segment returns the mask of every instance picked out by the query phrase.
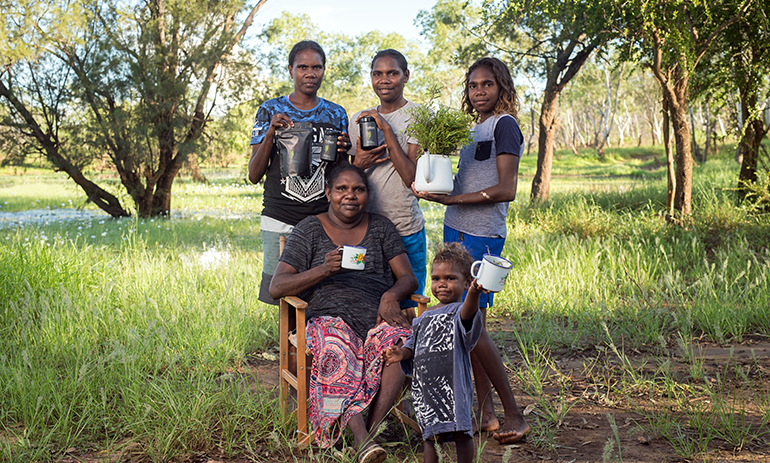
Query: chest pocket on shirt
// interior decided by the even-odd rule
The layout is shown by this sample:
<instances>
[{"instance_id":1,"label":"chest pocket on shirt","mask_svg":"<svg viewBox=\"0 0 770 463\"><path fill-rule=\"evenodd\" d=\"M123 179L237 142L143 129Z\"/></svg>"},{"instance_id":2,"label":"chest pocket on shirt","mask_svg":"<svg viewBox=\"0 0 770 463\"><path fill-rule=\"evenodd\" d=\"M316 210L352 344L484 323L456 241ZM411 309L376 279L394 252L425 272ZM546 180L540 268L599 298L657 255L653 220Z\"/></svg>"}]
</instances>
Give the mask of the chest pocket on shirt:
<instances>
[{"instance_id":1,"label":"chest pocket on shirt","mask_svg":"<svg viewBox=\"0 0 770 463\"><path fill-rule=\"evenodd\" d=\"M475 154L475 160L479 161L483 161L489 159L491 155L492 141L485 141L477 143Z\"/></svg>"}]
</instances>

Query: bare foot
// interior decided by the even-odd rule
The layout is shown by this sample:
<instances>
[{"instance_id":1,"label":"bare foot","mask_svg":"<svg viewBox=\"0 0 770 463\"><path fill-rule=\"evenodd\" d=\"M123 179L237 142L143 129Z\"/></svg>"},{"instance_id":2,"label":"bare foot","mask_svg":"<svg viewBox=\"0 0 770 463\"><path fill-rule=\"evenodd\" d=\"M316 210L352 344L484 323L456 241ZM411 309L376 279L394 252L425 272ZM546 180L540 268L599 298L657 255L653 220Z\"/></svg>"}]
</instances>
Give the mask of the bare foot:
<instances>
[{"instance_id":1,"label":"bare foot","mask_svg":"<svg viewBox=\"0 0 770 463\"><path fill-rule=\"evenodd\" d=\"M479 432L490 432L495 431L500 428L500 424L496 416L493 414L482 413L482 418L479 420L473 419L473 433L475 434Z\"/></svg>"},{"instance_id":2,"label":"bare foot","mask_svg":"<svg viewBox=\"0 0 770 463\"><path fill-rule=\"evenodd\" d=\"M531 429L521 415L511 418L506 417L506 419L501 430L498 432L493 433L493 438L497 440L502 445L509 445L520 441L525 435L529 433Z\"/></svg>"}]
</instances>

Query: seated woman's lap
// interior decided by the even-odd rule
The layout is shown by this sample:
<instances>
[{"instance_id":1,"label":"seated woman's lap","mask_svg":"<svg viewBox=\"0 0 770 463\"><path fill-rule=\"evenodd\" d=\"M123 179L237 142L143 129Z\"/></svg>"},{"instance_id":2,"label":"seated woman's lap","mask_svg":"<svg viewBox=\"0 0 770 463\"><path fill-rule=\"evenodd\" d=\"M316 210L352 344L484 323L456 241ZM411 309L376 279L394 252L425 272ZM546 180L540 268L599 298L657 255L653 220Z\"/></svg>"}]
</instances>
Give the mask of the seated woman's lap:
<instances>
[{"instance_id":1,"label":"seated woman's lap","mask_svg":"<svg viewBox=\"0 0 770 463\"><path fill-rule=\"evenodd\" d=\"M307 326L307 344L314 358L311 370L309 405L309 418L313 426L316 439L321 447L327 447L334 444L351 417L361 413L369 404L380 389L382 366L380 353L400 339L409 335L410 331L401 327L393 327L384 322L369 330L366 341L362 341L346 323L337 317L324 317L313 318Z\"/></svg>"}]
</instances>

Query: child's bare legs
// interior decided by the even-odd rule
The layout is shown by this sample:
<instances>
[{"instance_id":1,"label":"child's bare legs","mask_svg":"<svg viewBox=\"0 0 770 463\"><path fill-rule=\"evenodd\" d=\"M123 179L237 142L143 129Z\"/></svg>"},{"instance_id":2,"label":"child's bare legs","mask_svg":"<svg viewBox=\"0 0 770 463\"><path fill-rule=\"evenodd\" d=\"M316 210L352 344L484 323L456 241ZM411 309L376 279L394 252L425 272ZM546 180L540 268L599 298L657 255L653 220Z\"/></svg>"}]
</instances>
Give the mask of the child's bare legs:
<instances>
[{"instance_id":1,"label":"child's bare legs","mask_svg":"<svg viewBox=\"0 0 770 463\"><path fill-rule=\"evenodd\" d=\"M474 459L474 443L472 437L463 432L454 432L453 437L456 445L457 463L472 463Z\"/></svg>"},{"instance_id":2,"label":"child's bare legs","mask_svg":"<svg viewBox=\"0 0 770 463\"><path fill-rule=\"evenodd\" d=\"M471 436L464 432L452 432L453 438L455 443L457 463L473 463L474 456L474 444ZM430 439L424 441L424 463L439 463L438 453L434 439L438 440L439 445L444 443L443 436L434 436Z\"/></svg>"},{"instance_id":3,"label":"child's bare legs","mask_svg":"<svg viewBox=\"0 0 770 463\"><path fill-rule=\"evenodd\" d=\"M504 423L501 430L494 433L493 437L501 444L510 444L521 440L530 429L515 401L499 352L486 331L486 309L479 309L483 312L484 329L476 346L471 353L472 366L479 403L480 425L479 429L483 431L493 431L499 429L499 423L495 415L492 401L490 383L496 390L504 408Z\"/></svg>"},{"instance_id":4,"label":"child's bare legs","mask_svg":"<svg viewBox=\"0 0 770 463\"><path fill-rule=\"evenodd\" d=\"M486 332L485 330L471 354L471 363L478 400L478 411L474 423L474 429L478 428L479 431L496 431L499 427L499 422L496 416L492 399L492 386L489 378L485 370L484 361L478 357L477 350Z\"/></svg>"},{"instance_id":5,"label":"child's bare legs","mask_svg":"<svg viewBox=\"0 0 770 463\"><path fill-rule=\"evenodd\" d=\"M438 463L439 461L435 443L433 438L429 438L431 439L424 440L424 463Z\"/></svg>"}]
</instances>

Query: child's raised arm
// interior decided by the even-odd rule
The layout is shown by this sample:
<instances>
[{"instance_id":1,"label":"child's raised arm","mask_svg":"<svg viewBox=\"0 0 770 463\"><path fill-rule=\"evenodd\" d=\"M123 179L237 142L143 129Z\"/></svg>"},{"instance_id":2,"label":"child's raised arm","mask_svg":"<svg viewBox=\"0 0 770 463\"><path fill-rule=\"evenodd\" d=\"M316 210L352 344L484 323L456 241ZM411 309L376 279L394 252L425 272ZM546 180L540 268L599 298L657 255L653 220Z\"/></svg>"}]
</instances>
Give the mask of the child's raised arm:
<instances>
[{"instance_id":1,"label":"child's raised arm","mask_svg":"<svg viewBox=\"0 0 770 463\"><path fill-rule=\"evenodd\" d=\"M479 304L480 294L483 289L478 283L475 278L471 283L471 284L460 312L461 320L468 322L472 321L479 308Z\"/></svg>"},{"instance_id":2,"label":"child's raised arm","mask_svg":"<svg viewBox=\"0 0 770 463\"><path fill-rule=\"evenodd\" d=\"M382 351L381 357L384 362L386 366L395 363L405 360L411 359L414 353L410 349L395 345L393 345L388 348Z\"/></svg>"}]
</instances>

